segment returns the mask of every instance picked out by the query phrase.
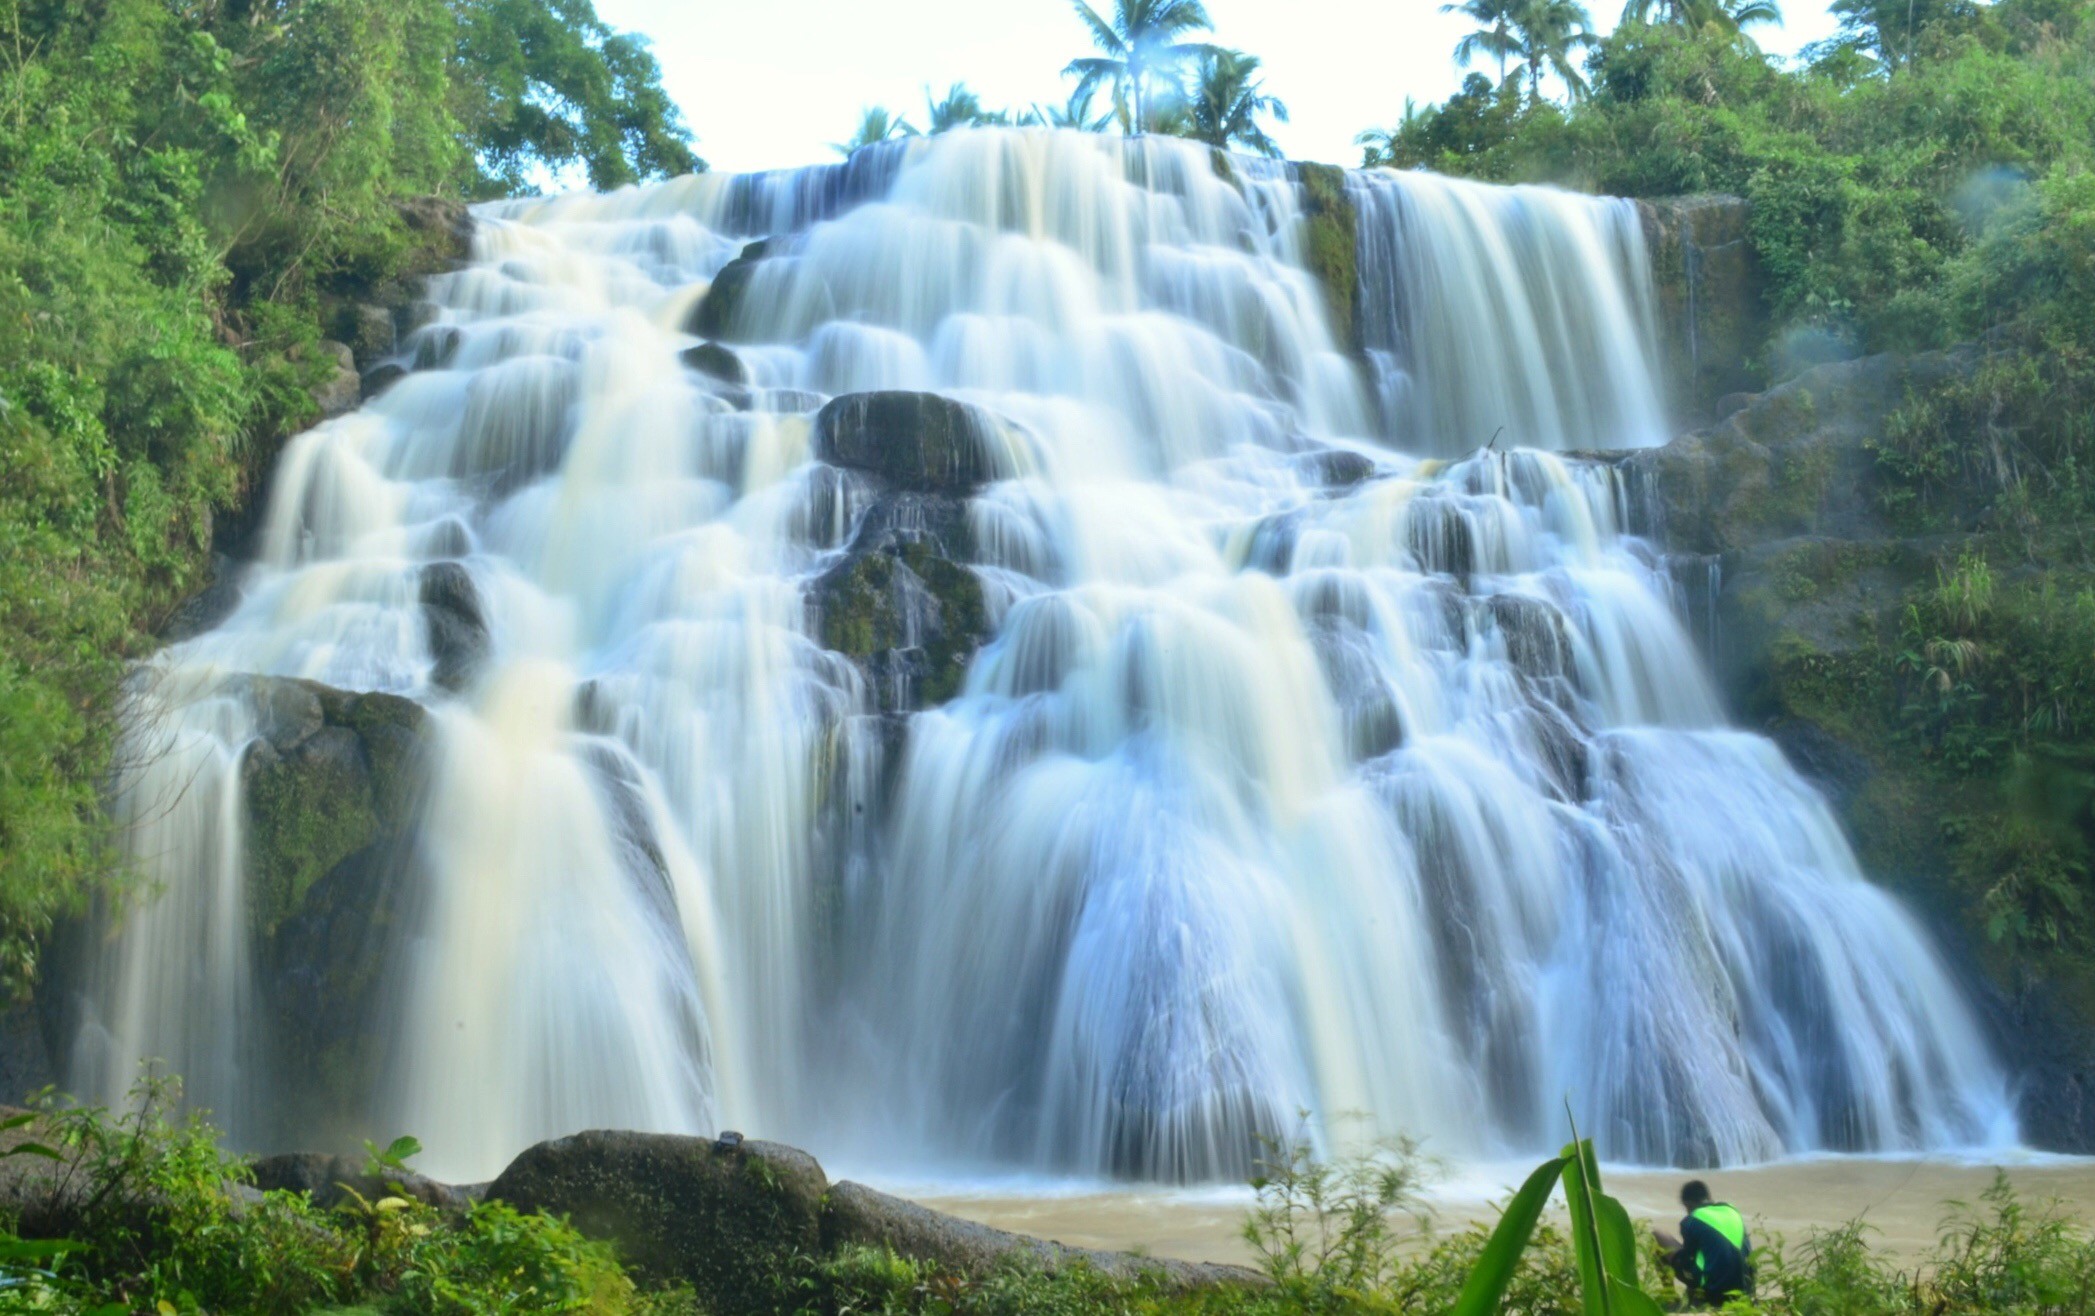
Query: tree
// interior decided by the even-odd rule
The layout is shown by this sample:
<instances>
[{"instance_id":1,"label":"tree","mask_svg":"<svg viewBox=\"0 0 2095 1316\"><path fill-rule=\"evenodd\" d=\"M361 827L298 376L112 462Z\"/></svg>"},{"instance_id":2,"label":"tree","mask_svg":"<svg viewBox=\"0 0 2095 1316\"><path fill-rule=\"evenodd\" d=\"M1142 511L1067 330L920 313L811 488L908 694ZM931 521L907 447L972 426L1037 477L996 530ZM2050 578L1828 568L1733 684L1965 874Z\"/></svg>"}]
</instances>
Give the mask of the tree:
<instances>
[{"instance_id":1,"label":"tree","mask_svg":"<svg viewBox=\"0 0 2095 1316\"><path fill-rule=\"evenodd\" d=\"M535 169L582 168L593 188L606 189L648 179L704 170L679 112L660 84L660 68L643 37L614 32L597 17L591 0L451 0L458 27L452 96L458 121L488 180L480 191L515 192L531 186Z\"/></svg>"},{"instance_id":2,"label":"tree","mask_svg":"<svg viewBox=\"0 0 2095 1316\"><path fill-rule=\"evenodd\" d=\"M934 136L956 128L1009 123L1010 117L1007 111L987 112L976 94L966 87L965 82L954 82L948 89L943 99L934 99L929 89L925 88L927 132Z\"/></svg>"},{"instance_id":3,"label":"tree","mask_svg":"<svg viewBox=\"0 0 2095 1316\"><path fill-rule=\"evenodd\" d=\"M1620 18L1623 24L1652 22L1671 23L1697 29L1713 26L1729 32L1741 33L1748 27L1771 24L1779 26L1784 22L1778 0L1629 0Z\"/></svg>"},{"instance_id":4,"label":"tree","mask_svg":"<svg viewBox=\"0 0 2095 1316\"><path fill-rule=\"evenodd\" d=\"M1208 30L1212 25L1200 0L1116 0L1113 21L1109 23L1082 0L1071 0L1103 55L1072 60L1064 69L1065 76L1078 77L1078 93L1089 94L1101 86L1110 86L1124 132L1153 131L1157 107L1152 88L1159 78L1166 80L1167 97L1177 90L1176 75L1186 62L1214 48L1205 43L1183 40L1188 34Z\"/></svg>"},{"instance_id":5,"label":"tree","mask_svg":"<svg viewBox=\"0 0 2095 1316\"><path fill-rule=\"evenodd\" d=\"M1970 11L1968 0L1833 0L1829 10L1841 19L1841 38L1852 46L1869 51L1891 69L1911 63L1920 36L1928 27Z\"/></svg>"},{"instance_id":6,"label":"tree","mask_svg":"<svg viewBox=\"0 0 2095 1316\"><path fill-rule=\"evenodd\" d=\"M1542 100L1540 81L1546 68L1561 77L1574 97L1583 92L1586 81L1571 62L1573 52L1598 44L1590 31L1591 21L1588 11L1575 0L1518 0L1507 18L1518 57L1526 67L1531 107Z\"/></svg>"},{"instance_id":7,"label":"tree","mask_svg":"<svg viewBox=\"0 0 2095 1316\"><path fill-rule=\"evenodd\" d=\"M1260 67L1260 59L1235 50L1217 49L1201 54L1187 99L1190 128L1186 135L1222 149L1238 143L1261 154L1277 157L1283 153L1257 121L1265 114L1283 123L1288 121L1288 109L1280 99L1262 92L1262 82L1255 76Z\"/></svg>"},{"instance_id":8,"label":"tree","mask_svg":"<svg viewBox=\"0 0 2095 1316\"><path fill-rule=\"evenodd\" d=\"M1463 14L1479 24L1479 28L1460 39L1455 49L1455 59L1465 68L1480 58L1494 58L1498 61L1500 82L1505 81L1507 60L1519 53L1519 44L1514 35L1512 16L1520 0L1452 0L1441 5L1441 12Z\"/></svg>"},{"instance_id":9,"label":"tree","mask_svg":"<svg viewBox=\"0 0 2095 1316\"><path fill-rule=\"evenodd\" d=\"M1112 110L1094 115L1091 108L1096 95L1093 90L1079 87L1062 106L1042 106L1036 103L1020 122L1041 127L1094 132L1103 131L1115 118Z\"/></svg>"},{"instance_id":10,"label":"tree","mask_svg":"<svg viewBox=\"0 0 2095 1316\"><path fill-rule=\"evenodd\" d=\"M892 115L884 106L869 106L862 109L858 126L851 138L842 143L832 143L832 149L847 157L859 149L893 139L918 135L917 129L904 118Z\"/></svg>"}]
</instances>

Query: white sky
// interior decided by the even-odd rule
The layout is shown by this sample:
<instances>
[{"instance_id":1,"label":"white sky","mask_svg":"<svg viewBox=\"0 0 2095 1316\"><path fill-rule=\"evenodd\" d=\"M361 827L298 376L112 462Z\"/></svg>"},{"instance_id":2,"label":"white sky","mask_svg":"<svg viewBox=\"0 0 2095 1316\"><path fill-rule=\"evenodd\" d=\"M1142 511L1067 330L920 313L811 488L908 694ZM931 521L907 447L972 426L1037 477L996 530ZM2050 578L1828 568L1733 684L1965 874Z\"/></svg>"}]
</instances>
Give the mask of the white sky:
<instances>
[{"instance_id":1,"label":"white sky","mask_svg":"<svg viewBox=\"0 0 2095 1316\"><path fill-rule=\"evenodd\" d=\"M1062 103L1071 85L1059 72L1071 58L1090 53L1088 34L1066 0L596 0L606 23L650 36L669 90L698 138L698 152L718 170L743 171L804 165L838 158L828 145L852 134L861 107L880 103L922 125L925 86L937 91L964 79L989 108ZM1450 53L1468 24L1438 10L1437 0L1205 0L1217 41L1262 57L1267 91L1286 101L1293 119L1272 132L1291 158L1357 164L1356 132L1396 121L1407 94L1424 104L1445 98L1463 77ZM1837 25L1820 0L1789 0L1787 27L1755 30L1762 48L1785 55L1832 34ZM1594 20L1605 30L1619 14L1620 0L1590 0ZM1111 0L1094 0L1094 8L1110 15Z\"/></svg>"}]
</instances>

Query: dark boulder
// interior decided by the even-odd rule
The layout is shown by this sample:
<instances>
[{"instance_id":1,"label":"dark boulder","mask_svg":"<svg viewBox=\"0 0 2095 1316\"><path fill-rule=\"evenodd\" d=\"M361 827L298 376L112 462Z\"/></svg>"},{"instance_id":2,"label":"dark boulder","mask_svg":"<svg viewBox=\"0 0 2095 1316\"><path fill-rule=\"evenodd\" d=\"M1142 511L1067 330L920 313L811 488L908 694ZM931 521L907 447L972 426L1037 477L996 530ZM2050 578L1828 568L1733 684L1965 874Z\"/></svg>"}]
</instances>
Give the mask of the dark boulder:
<instances>
[{"instance_id":1,"label":"dark boulder","mask_svg":"<svg viewBox=\"0 0 2095 1316\"><path fill-rule=\"evenodd\" d=\"M818 413L815 424L815 453L823 461L872 474L899 488L931 493L962 494L1001 476L1003 442L997 421L979 408L937 394L895 391L849 394L832 400Z\"/></svg>"},{"instance_id":2,"label":"dark boulder","mask_svg":"<svg viewBox=\"0 0 2095 1316\"><path fill-rule=\"evenodd\" d=\"M350 693L303 681L248 676L248 692L258 716L258 735L244 761L249 919L284 1106L301 1111L304 1128L356 1108L377 1081L382 1061L370 1027L387 970L383 950L405 916L411 892L404 881L426 772L426 712L415 702L383 693Z\"/></svg>"},{"instance_id":3,"label":"dark boulder","mask_svg":"<svg viewBox=\"0 0 2095 1316\"><path fill-rule=\"evenodd\" d=\"M760 263L772 254L775 245L773 239L763 239L746 245L738 256L715 275L707 290L686 321L685 330L706 340L724 339L734 341L740 306Z\"/></svg>"},{"instance_id":4,"label":"dark boulder","mask_svg":"<svg viewBox=\"0 0 2095 1316\"><path fill-rule=\"evenodd\" d=\"M466 687L485 661L490 649L490 632L478 590L467 568L456 562L436 562L423 567L420 579L420 599L428 632L429 650L436 663L430 681L440 689L457 691Z\"/></svg>"},{"instance_id":5,"label":"dark boulder","mask_svg":"<svg viewBox=\"0 0 2095 1316\"><path fill-rule=\"evenodd\" d=\"M563 1214L585 1235L615 1241L625 1262L640 1276L654 1281L690 1283L710 1311L767 1311L776 1299L775 1283L798 1259L816 1256L822 1250L824 1202L830 1187L819 1164L804 1152L769 1142L593 1130L526 1149L488 1188L487 1197L524 1211Z\"/></svg>"},{"instance_id":6,"label":"dark boulder","mask_svg":"<svg viewBox=\"0 0 2095 1316\"><path fill-rule=\"evenodd\" d=\"M708 341L683 350L678 357L686 367L723 383L746 387L750 382L747 366L736 353L718 343Z\"/></svg>"}]
</instances>

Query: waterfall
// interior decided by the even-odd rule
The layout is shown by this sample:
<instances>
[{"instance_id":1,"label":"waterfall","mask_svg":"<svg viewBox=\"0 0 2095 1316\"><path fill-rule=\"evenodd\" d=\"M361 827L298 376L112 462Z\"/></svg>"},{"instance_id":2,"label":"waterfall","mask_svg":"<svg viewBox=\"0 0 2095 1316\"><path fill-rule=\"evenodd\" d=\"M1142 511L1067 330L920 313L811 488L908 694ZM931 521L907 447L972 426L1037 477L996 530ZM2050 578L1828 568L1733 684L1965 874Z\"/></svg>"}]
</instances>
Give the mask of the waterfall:
<instances>
[{"instance_id":1,"label":"waterfall","mask_svg":"<svg viewBox=\"0 0 2095 1316\"><path fill-rule=\"evenodd\" d=\"M403 346L404 377L285 449L235 611L140 667L119 800L150 885L92 957L71 1077L114 1099L146 1057L163 1057L248 1144L414 1132L434 1173L484 1179L531 1140L603 1125L704 1133L726 1125L861 1162L1187 1180L1243 1174L1263 1136L1416 1136L1453 1157L1554 1148L1566 1100L1613 1158L1702 1166L1822 1149L1936 1149L2014 1138L2006 1081L1943 964L1914 919L1863 877L1831 811L1766 740L1731 728L1680 616L1666 561L1625 527L1626 492L1604 456L1663 438L1645 253L1626 203L1387 172L1347 176L1357 233L1358 343L1339 340L1309 254L1313 216L1292 168L1164 139L977 129L863 150L841 165L485 206L469 266L432 282L436 316ZM428 709L415 826L382 860L402 895L370 949L369 1071L331 1084L345 1128L304 1117L262 1017L243 851L245 768L268 749L270 676L407 696ZM812 598L881 536L963 552L988 635L937 694L918 612L887 667L833 651ZM912 495L826 454L816 414L835 396L880 389L934 391L961 402L980 487ZM468 663L428 600L441 587L485 629Z\"/></svg>"}]
</instances>

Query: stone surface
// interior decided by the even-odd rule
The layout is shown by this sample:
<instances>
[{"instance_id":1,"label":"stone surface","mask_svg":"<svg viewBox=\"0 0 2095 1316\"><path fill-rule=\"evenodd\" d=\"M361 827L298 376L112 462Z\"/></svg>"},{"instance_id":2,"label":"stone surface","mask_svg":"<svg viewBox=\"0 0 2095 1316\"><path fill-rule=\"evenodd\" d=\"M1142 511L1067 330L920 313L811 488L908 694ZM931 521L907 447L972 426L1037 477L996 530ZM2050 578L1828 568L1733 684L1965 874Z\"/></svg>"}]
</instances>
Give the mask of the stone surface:
<instances>
[{"instance_id":1,"label":"stone surface","mask_svg":"<svg viewBox=\"0 0 2095 1316\"><path fill-rule=\"evenodd\" d=\"M898 488L929 493L962 494L1001 475L1003 444L1002 423L979 408L937 394L895 391L846 394L827 403L815 417L815 455L828 463L873 474Z\"/></svg>"},{"instance_id":2,"label":"stone surface","mask_svg":"<svg viewBox=\"0 0 2095 1316\"><path fill-rule=\"evenodd\" d=\"M1768 327L1758 260L1750 240L1747 202L1735 196L1705 195L1637 202L1650 258L1660 320L1659 344L1675 414L1691 420L1710 419L1720 396L1752 391L1760 383L1752 364L1762 349Z\"/></svg>"},{"instance_id":3,"label":"stone surface","mask_svg":"<svg viewBox=\"0 0 2095 1316\"><path fill-rule=\"evenodd\" d=\"M249 677L250 695L259 713L259 737L245 759L249 910L258 972L285 1109L296 1109L308 1129L356 1108L378 1080L382 1058L370 1027L385 972L384 945L407 911L413 824L422 798L427 714L418 703L383 693L348 693L305 681Z\"/></svg>"},{"instance_id":4,"label":"stone surface","mask_svg":"<svg viewBox=\"0 0 2095 1316\"><path fill-rule=\"evenodd\" d=\"M734 341L740 305L759 263L774 253L776 243L771 239L763 239L746 245L738 256L715 275L706 292L694 308L685 325L686 331L705 339Z\"/></svg>"},{"instance_id":5,"label":"stone surface","mask_svg":"<svg viewBox=\"0 0 2095 1316\"><path fill-rule=\"evenodd\" d=\"M616 1241L623 1260L640 1275L658 1281L691 1283L710 1311L769 1310L772 1277L784 1271L790 1258L816 1256L822 1250L824 1201L830 1187L820 1166L806 1153L777 1144L747 1139L735 1144L679 1135L592 1131L538 1144L522 1153L488 1186L487 1197L524 1210L565 1214L584 1235Z\"/></svg>"},{"instance_id":6,"label":"stone surface","mask_svg":"<svg viewBox=\"0 0 2095 1316\"><path fill-rule=\"evenodd\" d=\"M420 594L431 653L436 663L430 681L442 690L464 690L486 660L492 640L479 592L467 568L456 562L436 562L421 569Z\"/></svg>"},{"instance_id":7,"label":"stone surface","mask_svg":"<svg viewBox=\"0 0 2095 1316\"><path fill-rule=\"evenodd\" d=\"M320 351L331 364L331 372L312 392L313 401L323 417L334 417L354 409L362 399L362 380L351 348L343 343L330 340L320 343Z\"/></svg>"},{"instance_id":8,"label":"stone surface","mask_svg":"<svg viewBox=\"0 0 2095 1316\"><path fill-rule=\"evenodd\" d=\"M732 350L714 342L705 342L682 351L679 355L680 361L689 368L724 383L745 386L750 383L747 366Z\"/></svg>"},{"instance_id":9,"label":"stone surface","mask_svg":"<svg viewBox=\"0 0 2095 1316\"><path fill-rule=\"evenodd\" d=\"M966 563L973 553L966 501L948 496L902 492L885 495L864 513L852 542L840 561L810 584L808 598L814 633L831 649L852 659L869 683L883 712L907 711L944 702L959 690L969 660L990 635L990 618L981 579Z\"/></svg>"},{"instance_id":10,"label":"stone surface","mask_svg":"<svg viewBox=\"0 0 2095 1316\"><path fill-rule=\"evenodd\" d=\"M1305 163L1292 166L1302 197L1304 260L1322 287L1335 339L1341 350L1357 353L1361 350L1359 330L1358 218L1347 188L1344 170L1335 166Z\"/></svg>"}]
</instances>

